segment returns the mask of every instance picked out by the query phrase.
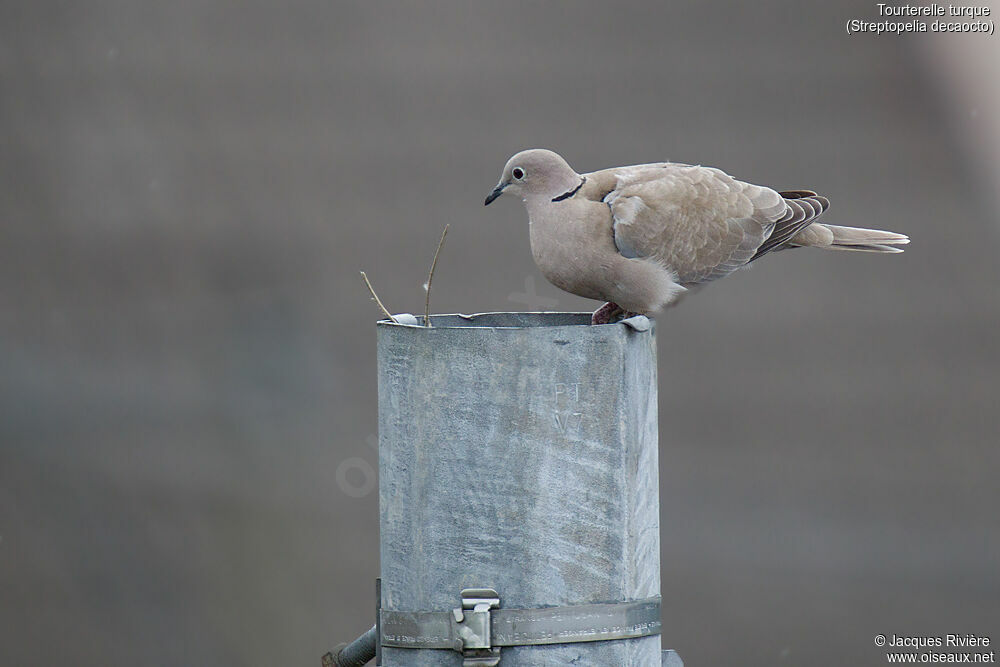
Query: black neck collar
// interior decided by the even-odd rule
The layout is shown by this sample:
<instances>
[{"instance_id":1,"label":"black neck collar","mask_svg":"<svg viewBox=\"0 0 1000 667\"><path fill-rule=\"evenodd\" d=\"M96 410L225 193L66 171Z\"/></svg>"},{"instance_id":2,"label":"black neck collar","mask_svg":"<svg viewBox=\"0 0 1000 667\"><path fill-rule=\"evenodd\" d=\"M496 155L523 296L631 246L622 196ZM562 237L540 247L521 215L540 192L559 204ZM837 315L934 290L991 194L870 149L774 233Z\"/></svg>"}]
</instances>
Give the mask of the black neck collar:
<instances>
[{"instance_id":1,"label":"black neck collar","mask_svg":"<svg viewBox=\"0 0 1000 667\"><path fill-rule=\"evenodd\" d=\"M586 182L586 177L582 177L581 182L573 189L551 200L553 203L562 201L567 199L571 197L577 193L582 187Z\"/></svg>"}]
</instances>

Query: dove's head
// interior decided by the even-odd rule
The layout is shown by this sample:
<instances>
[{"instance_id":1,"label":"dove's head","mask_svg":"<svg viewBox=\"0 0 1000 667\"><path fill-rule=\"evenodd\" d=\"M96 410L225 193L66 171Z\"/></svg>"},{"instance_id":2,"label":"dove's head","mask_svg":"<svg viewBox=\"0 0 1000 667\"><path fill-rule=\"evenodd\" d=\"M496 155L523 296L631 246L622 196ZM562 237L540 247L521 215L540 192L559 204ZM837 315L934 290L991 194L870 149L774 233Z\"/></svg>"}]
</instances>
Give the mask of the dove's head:
<instances>
[{"instance_id":1,"label":"dove's head","mask_svg":"<svg viewBox=\"0 0 1000 667\"><path fill-rule=\"evenodd\" d=\"M518 153L509 159L505 166L499 182L495 188L485 200L486 206L503 194L509 192L517 195L524 199L531 195L539 195L556 197L580 185L581 178L559 154L545 149L530 149Z\"/></svg>"}]
</instances>

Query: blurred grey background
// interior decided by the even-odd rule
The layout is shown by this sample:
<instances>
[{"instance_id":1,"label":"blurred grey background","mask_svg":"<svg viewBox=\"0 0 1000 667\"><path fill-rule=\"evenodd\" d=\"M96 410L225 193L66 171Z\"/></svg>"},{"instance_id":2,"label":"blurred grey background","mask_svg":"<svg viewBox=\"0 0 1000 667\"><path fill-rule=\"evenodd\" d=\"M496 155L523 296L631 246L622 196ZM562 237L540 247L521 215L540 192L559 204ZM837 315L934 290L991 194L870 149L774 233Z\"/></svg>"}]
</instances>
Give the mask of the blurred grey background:
<instances>
[{"instance_id":1,"label":"blurred grey background","mask_svg":"<svg viewBox=\"0 0 1000 667\"><path fill-rule=\"evenodd\" d=\"M739 177L782 189L813 188L833 199L826 221L906 232L914 241L900 257L799 250L776 255L702 291L659 319L664 646L676 648L689 666L884 664L874 634L979 633L1000 641L1000 521L998 384L1000 116L997 36L846 35L847 18L875 18L875 3L453 2L4 2L0 28L0 665L316 665L325 650L364 631L373 621L373 581L378 572L377 499L369 473L376 462L375 309L357 276L364 268L392 311L422 312L422 284L443 224L452 224L433 287L434 312L595 308L546 284L530 258L525 212L515 200L481 206L509 154L535 145L557 149L580 171L665 159L719 166Z\"/></svg>"}]
</instances>

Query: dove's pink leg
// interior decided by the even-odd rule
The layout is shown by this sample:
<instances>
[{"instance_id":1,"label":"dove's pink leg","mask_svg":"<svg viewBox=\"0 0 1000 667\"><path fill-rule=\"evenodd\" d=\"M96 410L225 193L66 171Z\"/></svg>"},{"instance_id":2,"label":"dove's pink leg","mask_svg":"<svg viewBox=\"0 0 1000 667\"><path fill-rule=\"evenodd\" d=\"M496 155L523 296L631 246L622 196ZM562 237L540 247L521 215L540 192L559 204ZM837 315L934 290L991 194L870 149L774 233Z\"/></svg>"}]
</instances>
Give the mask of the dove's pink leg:
<instances>
[{"instance_id":1,"label":"dove's pink leg","mask_svg":"<svg viewBox=\"0 0 1000 667\"><path fill-rule=\"evenodd\" d=\"M611 302L606 303L592 314L592 324L608 324L616 317L624 312L622 308L615 303Z\"/></svg>"}]
</instances>

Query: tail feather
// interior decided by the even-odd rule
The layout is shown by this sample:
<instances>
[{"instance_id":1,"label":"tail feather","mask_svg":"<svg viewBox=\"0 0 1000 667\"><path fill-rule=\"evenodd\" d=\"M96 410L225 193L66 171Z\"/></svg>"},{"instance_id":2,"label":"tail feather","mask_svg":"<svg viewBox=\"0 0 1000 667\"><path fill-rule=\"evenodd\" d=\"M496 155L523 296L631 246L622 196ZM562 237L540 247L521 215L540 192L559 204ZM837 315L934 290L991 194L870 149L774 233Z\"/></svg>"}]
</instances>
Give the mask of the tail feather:
<instances>
[{"instance_id":1,"label":"tail feather","mask_svg":"<svg viewBox=\"0 0 1000 667\"><path fill-rule=\"evenodd\" d=\"M892 246L881 244L834 244L824 249L837 250L869 252L884 253L903 253L904 249Z\"/></svg>"},{"instance_id":2,"label":"tail feather","mask_svg":"<svg viewBox=\"0 0 1000 667\"><path fill-rule=\"evenodd\" d=\"M813 223L790 240L789 245L815 247L833 250L860 251L866 252L895 253L903 252L903 248L895 247L908 244L910 240L907 236L889 231L831 225L818 223Z\"/></svg>"}]
</instances>

